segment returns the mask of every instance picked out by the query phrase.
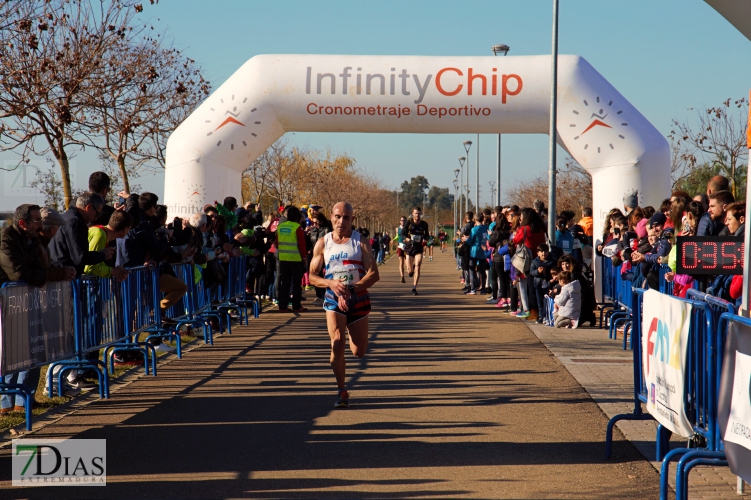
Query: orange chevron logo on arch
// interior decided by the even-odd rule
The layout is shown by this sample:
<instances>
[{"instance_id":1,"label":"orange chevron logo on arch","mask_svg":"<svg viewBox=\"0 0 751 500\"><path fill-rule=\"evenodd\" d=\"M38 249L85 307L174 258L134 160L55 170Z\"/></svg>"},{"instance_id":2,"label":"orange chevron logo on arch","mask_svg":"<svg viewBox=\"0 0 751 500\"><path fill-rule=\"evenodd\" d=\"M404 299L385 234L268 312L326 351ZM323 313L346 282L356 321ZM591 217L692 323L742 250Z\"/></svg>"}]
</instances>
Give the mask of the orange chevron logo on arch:
<instances>
[{"instance_id":1,"label":"orange chevron logo on arch","mask_svg":"<svg viewBox=\"0 0 751 500\"><path fill-rule=\"evenodd\" d=\"M215 130L215 131L230 123L234 123L242 126L245 127L245 124L242 123L233 117L230 116L225 119Z\"/></svg>"}]
</instances>

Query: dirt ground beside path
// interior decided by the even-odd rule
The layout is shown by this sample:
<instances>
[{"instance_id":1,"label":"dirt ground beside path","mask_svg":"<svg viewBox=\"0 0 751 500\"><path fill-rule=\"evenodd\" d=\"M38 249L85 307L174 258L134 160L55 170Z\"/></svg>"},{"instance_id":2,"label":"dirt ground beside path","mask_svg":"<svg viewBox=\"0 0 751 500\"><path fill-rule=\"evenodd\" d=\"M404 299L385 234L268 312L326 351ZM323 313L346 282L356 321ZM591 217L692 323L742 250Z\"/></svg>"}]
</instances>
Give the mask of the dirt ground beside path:
<instances>
[{"instance_id":1,"label":"dirt ground beside path","mask_svg":"<svg viewBox=\"0 0 751 500\"><path fill-rule=\"evenodd\" d=\"M216 337L214 346L201 347L160 368L158 377L144 377L112 394L111 399L95 402L30 436L36 438L107 438L107 487L10 488L10 449L0 449L0 498L446 498L658 498L659 474L619 435L612 462L603 460L606 417L576 381L521 322L485 304L485 296L463 297L450 253L436 252L435 261L425 262L419 297L410 296L411 285L399 283L396 258L380 268L382 279L372 293L371 347L363 361L347 356L352 408L335 411L336 387L328 362L328 339L323 311L316 309L296 316L266 313L246 327L233 328L233 335Z\"/></svg>"}]
</instances>

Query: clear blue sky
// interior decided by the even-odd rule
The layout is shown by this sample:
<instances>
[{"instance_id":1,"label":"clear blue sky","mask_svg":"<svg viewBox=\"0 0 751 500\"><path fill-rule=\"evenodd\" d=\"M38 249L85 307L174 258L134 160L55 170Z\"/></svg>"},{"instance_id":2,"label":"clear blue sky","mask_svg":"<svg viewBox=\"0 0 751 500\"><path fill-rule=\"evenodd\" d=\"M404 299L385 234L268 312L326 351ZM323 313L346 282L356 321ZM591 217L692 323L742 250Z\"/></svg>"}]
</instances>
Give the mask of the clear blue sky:
<instances>
[{"instance_id":1,"label":"clear blue sky","mask_svg":"<svg viewBox=\"0 0 751 500\"><path fill-rule=\"evenodd\" d=\"M157 26L168 30L176 44L199 63L215 89L253 55L272 53L440 55L490 55L491 44L507 43L513 55L548 54L551 47L552 1L462 0L352 2L336 0L317 1L161 0L155 7L144 1L144 14L152 16ZM624 2L593 0L560 0L559 52L583 56L666 135L673 119L689 119L688 108L717 105L726 99L747 96L751 85L751 43L702 0L635 0ZM425 175L432 185L450 187L464 140L476 138L462 135L299 133L290 138L295 145L345 151L392 189L413 175ZM505 135L503 141L503 183L505 192L517 181L531 178L547 171L547 135ZM489 193L488 181L495 178L495 137L481 136L481 190L486 200ZM83 182L96 165L96 157L79 156L79 180ZM145 183L159 194L163 185L163 175Z\"/></svg>"}]
</instances>

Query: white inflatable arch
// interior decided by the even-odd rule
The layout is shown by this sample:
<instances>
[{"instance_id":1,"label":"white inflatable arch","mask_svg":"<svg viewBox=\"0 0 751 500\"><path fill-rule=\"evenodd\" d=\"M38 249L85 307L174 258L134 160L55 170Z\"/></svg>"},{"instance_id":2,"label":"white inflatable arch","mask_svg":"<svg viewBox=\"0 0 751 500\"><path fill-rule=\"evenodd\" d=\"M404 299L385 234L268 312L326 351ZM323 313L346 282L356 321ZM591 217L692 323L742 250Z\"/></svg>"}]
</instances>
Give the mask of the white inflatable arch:
<instances>
[{"instance_id":1,"label":"white inflatable arch","mask_svg":"<svg viewBox=\"0 0 751 500\"><path fill-rule=\"evenodd\" d=\"M241 172L285 132L462 133L548 133L550 98L550 56L489 57L357 56L351 55L262 55L251 58L178 127L168 141L166 154L165 201L171 216L187 215L200 210L204 204L232 195L240 199ZM605 214L613 207L622 208L623 195L637 191L640 205L658 205L670 192L670 155L668 143L658 130L585 60L579 56L559 55L557 142L593 176L595 228L599 232Z\"/></svg>"}]
</instances>

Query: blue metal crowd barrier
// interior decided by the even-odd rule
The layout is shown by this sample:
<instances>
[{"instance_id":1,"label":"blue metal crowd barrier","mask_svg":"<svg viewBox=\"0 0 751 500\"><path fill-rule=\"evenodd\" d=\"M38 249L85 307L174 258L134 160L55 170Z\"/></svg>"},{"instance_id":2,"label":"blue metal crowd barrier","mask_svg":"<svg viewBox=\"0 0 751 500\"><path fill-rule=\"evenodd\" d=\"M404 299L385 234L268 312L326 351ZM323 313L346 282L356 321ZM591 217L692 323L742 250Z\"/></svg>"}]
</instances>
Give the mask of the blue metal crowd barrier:
<instances>
[{"instance_id":1,"label":"blue metal crowd barrier","mask_svg":"<svg viewBox=\"0 0 751 500\"><path fill-rule=\"evenodd\" d=\"M246 280L248 269L247 257L242 259L236 262L233 269L233 261L230 262L230 268L231 272L230 283L231 289L230 294L233 301L244 308L245 312L245 323L248 324L248 319L247 308L249 304L253 309L253 314L255 318L259 317L261 310L261 298L251 292L247 292L246 285ZM236 277L234 280L232 276Z\"/></svg>"},{"instance_id":2,"label":"blue metal crowd barrier","mask_svg":"<svg viewBox=\"0 0 751 500\"><path fill-rule=\"evenodd\" d=\"M666 280L666 274L672 271L670 267L666 265L661 265L659 269L659 292L669 295L673 295L674 284L672 280L670 281Z\"/></svg>"},{"instance_id":3,"label":"blue metal crowd barrier","mask_svg":"<svg viewBox=\"0 0 751 500\"><path fill-rule=\"evenodd\" d=\"M245 290L245 257L233 257L227 267L228 275L224 282L213 291L207 290L202 279L196 279L194 266L190 264L174 266L177 276L187 284L187 293L175 304L165 311L165 315L175 320L178 326L166 328L163 324L161 307L162 295L159 289L159 273L156 267L142 266L129 269L129 278L119 284L115 279L86 276L71 282L74 348L62 354L63 360L58 359L48 364L46 385L51 395L56 374L58 391L62 395L64 374L71 370L93 369L98 376L100 397L109 398L109 372L113 371L112 354L125 350L135 350L143 353L145 373L149 374L149 358L151 362L151 372L156 375L156 352L148 340L154 338L175 340L177 347L177 355L181 358L181 343L178 328L181 323L204 328L204 342L213 344L213 333L210 319L226 316L228 329L231 325L230 310L235 309L248 321L247 304L253 304L255 318L260 308L255 299L248 299ZM23 397L25 404L27 429L31 430L31 402L34 396L23 384L6 384L3 378L0 382L0 394ZM23 283L9 282L0 287L28 286ZM138 338L142 333L147 335L145 342L139 342ZM103 350L103 360L98 359L99 350ZM4 372L7 376L22 370ZM24 366L23 370L38 366ZM92 353L96 353L96 359L92 359ZM108 358L110 362L109 371L107 365Z\"/></svg>"},{"instance_id":4,"label":"blue metal crowd barrier","mask_svg":"<svg viewBox=\"0 0 751 500\"><path fill-rule=\"evenodd\" d=\"M722 355L728 320L735 311L734 304L692 289L687 292L688 298L675 298L692 305L689 332L689 343L686 362L686 378L684 399L686 403L686 414L695 435L693 439L695 447L669 450L670 431L658 424L656 439L658 461L662 461L661 484L661 498L667 498L670 461L678 460L676 471L676 497L681 499L686 497L689 471L696 465L726 465L717 417L717 404L722 366ZM643 412L641 404L647 402L648 392L644 378L642 360L642 316L644 289L634 289L627 295L628 280L621 280L620 290L615 303L630 310L631 344L633 355L633 392L634 408L631 413L617 415L609 420L606 432L606 457L610 457L612 449L612 435L615 424L621 420L652 420L653 416ZM611 317L611 324L621 319L616 311ZM630 305L627 298L631 294ZM661 281L665 276L661 272Z\"/></svg>"},{"instance_id":5,"label":"blue metal crowd barrier","mask_svg":"<svg viewBox=\"0 0 751 500\"><path fill-rule=\"evenodd\" d=\"M176 323L176 328L185 325L195 328L203 328L204 342L213 345L213 331L210 319L196 317L197 306L196 289L196 270L194 264L187 263L172 266L178 279L187 284L187 293L182 297L173 305L166 309L165 316L169 318ZM202 281L199 277L197 281Z\"/></svg>"},{"instance_id":6,"label":"blue metal crowd barrier","mask_svg":"<svg viewBox=\"0 0 751 500\"><path fill-rule=\"evenodd\" d=\"M39 365L33 362L30 364L26 364L21 368L7 369L3 367L2 379L0 377L0 394L11 398L11 403L14 404L16 396L21 397L24 402L26 429L32 431L31 421L32 413L32 405L30 404L34 399L32 390L22 383L14 383L6 382L6 376L16 374L37 368ZM22 282L7 282L0 285L1 289L8 289L27 286ZM23 332L24 325L16 323L18 330L12 333L18 333ZM0 339L2 348L6 348L5 339ZM69 354L73 353L72 349ZM3 332L7 334L10 332Z\"/></svg>"},{"instance_id":7,"label":"blue metal crowd barrier","mask_svg":"<svg viewBox=\"0 0 751 500\"><path fill-rule=\"evenodd\" d=\"M124 317L124 287L113 278L101 278L93 276L86 276L72 282L74 301L74 327L76 343L76 356L72 359L53 362L48 366L47 377L47 389L52 395L54 375L57 376L58 393L63 394L63 375L71 370L93 370L98 376L100 397L109 398L109 383L105 363L97 359L90 359L89 354L96 353L97 358L100 349L124 340L126 336Z\"/></svg>"},{"instance_id":8,"label":"blue metal crowd barrier","mask_svg":"<svg viewBox=\"0 0 751 500\"><path fill-rule=\"evenodd\" d=\"M125 330L127 337L120 342L104 347L103 358L106 364L109 359L109 367L110 373L114 373L114 354L120 352L140 352L143 358L145 374L149 375L149 358L151 362L151 374L157 375L157 358L154 346L148 342L148 337L145 342L138 342L139 333L148 332L166 333L161 327L160 309L159 305L161 298L158 285L158 269L152 266L137 266L129 269L128 279L123 282L123 314ZM181 358L181 345L179 335L165 335L177 342L177 355Z\"/></svg>"},{"instance_id":9,"label":"blue metal crowd barrier","mask_svg":"<svg viewBox=\"0 0 751 500\"><path fill-rule=\"evenodd\" d=\"M670 462L677 459L679 463L676 472L676 498L684 498L686 493L683 489L688 478L683 479L687 464L699 459L724 460L721 441L721 433L717 419L717 406L722 368L722 357L726 332L726 323L720 320L725 313L733 315L736 307L724 300L695 290L689 290L688 295L693 306L689 338L689 348L687 353L685 391L686 414L695 434L695 447L675 449L666 454L662 462L661 475L661 498L667 498Z\"/></svg>"},{"instance_id":10,"label":"blue metal crowd barrier","mask_svg":"<svg viewBox=\"0 0 751 500\"><path fill-rule=\"evenodd\" d=\"M612 450L612 435L615 424L621 420L654 420L651 414L643 412L641 404L647 403L648 391L644 378L642 359L642 321L643 299L646 289L634 289L633 296L631 339L633 366L633 397L634 407L631 413L616 415L609 420L606 430L606 458L610 459ZM670 432L658 425L656 441L657 441L657 452L658 456L665 453L669 444Z\"/></svg>"}]
</instances>

